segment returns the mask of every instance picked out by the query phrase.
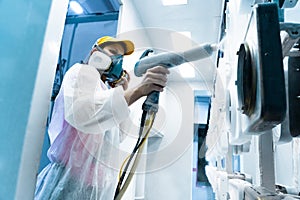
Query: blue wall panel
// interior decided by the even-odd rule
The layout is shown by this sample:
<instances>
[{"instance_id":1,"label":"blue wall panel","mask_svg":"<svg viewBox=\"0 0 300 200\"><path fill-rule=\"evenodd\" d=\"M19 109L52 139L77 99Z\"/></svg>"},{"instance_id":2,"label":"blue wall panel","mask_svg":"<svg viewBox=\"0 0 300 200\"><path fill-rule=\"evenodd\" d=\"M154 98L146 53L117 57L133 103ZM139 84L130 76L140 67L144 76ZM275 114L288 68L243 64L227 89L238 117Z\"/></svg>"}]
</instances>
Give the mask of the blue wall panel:
<instances>
[{"instance_id":1,"label":"blue wall panel","mask_svg":"<svg viewBox=\"0 0 300 200\"><path fill-rule=\"evenodd\" d=\"M30 108L34 84L39 62L51 1L49 0L18 0L14 1L8 0L0 0L0 58L1 62L0 73L0 161L0 200L8 199L9 200L14 199L15 190L17 182L18 173L24 138Z\"/></svg>"}]
</instances>

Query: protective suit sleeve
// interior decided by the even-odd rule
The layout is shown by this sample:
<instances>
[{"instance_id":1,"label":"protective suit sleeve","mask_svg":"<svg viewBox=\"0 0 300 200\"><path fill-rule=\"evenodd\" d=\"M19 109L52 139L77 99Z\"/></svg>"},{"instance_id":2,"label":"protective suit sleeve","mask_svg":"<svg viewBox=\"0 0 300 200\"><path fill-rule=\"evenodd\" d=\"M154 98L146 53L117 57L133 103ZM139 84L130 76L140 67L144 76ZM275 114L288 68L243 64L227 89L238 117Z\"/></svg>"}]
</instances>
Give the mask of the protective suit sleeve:
<instances>
[{"instance_id":1,"label":"protective suit sleeve","mask_svg":"<svg viewBox=\"0 0 300 200\"><path fill-rule=\"evenodd\" d=\"M118 127L121 122L129 116L129 109L126 101L124 97L124 93L122 87L119 87L108 90L101 80L99 72L93 67L76 63L66 74L63 82L65 113L65 120L74 127L84 133L89 133L93 134L102 133L114 127Z\"/></svg>"}]
</instances>

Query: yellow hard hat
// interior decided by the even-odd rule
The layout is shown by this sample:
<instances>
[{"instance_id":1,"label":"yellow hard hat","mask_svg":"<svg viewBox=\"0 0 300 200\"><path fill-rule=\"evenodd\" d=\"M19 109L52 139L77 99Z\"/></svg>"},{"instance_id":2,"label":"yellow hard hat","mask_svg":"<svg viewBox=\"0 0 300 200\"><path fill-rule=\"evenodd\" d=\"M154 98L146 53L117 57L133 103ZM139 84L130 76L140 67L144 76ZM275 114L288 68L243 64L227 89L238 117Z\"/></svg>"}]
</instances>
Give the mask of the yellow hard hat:
<instances>
[{"instance_id":1,"label":"yellow hard hat","mask_svg":"<svg viewBox=\"0 0 300 200\"><path fill-rule=\"evenodd\" d=\"M95 42L95 45L100 45L98 46L103 47L112 43L117 43L121 44L124 48L124 55L129 55L133 53L134 51L134 45L132 41L128 40L124 40L115 38L108 36L104 36L100 38Z\"/></svg>"}]
</instances>

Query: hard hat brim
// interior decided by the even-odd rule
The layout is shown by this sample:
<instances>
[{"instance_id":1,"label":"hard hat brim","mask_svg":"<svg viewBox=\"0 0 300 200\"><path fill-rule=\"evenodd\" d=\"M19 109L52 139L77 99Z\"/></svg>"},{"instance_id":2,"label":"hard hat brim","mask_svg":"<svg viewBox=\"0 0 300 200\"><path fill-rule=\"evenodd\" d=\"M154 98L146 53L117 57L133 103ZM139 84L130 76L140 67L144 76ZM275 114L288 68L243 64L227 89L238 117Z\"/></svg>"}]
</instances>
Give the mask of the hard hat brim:
<instances>
[{"instance_id":1,"label":"hard hat brim","mask_svg":"<svg viewBox=\"0 0 300 200\"><path fill-rule=\"evenodd\" d=\"M109 40L104 42L99 45L101 47L103 47L113 43L118 43L125 47L124 51L124 55L129 55L133 53L134 51L134 45L132 41L128 40L123 40L114 38L110 38Z\"/></svg>"}]
</instances>

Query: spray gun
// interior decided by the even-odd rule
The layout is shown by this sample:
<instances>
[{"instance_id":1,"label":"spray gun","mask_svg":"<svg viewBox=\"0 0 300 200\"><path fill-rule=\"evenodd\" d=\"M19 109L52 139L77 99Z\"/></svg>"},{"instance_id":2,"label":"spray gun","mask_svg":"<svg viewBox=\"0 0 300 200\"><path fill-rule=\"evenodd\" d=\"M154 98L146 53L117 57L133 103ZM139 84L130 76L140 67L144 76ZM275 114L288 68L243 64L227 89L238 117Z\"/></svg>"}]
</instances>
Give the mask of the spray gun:
<instances>
[{"instance_id":1,"label":"spray gun","mask_svg":"<svg viewBox=\"0 0 300 200\"><path fill-rule=\"evenodd\" d=\"M141 119L141 123L139 133L139 137L135 146L131 154L128 158L124 171L119 171L122 172L117 185L115 192L114 200L120 200L125 192L130 182L137 167L144 145L154 121L155 116L158 110L159 92L155 91L148 94L148 95L142 106L143 112ZM158 54L152 56L148 56L149 52L150 54L154 50L148 49L142 53L140 59L136 64L134 70L135 75L139 77L143 75L147 70L156 66L162 66L168 68L174 67L180 65L184 63L198 60L206 58L210 56L213 52L217 50L217 46L215 45L205 44L183 52L176 53L172 52L166 52ZM129 174L126 179L126 172L129 168L131 161L133 161Z\"/></svg>"},{"instance_id":2,"label":"spray gun","mask_svg":"<svg viewBox=\"0 0 300 200\"><path fill-rule=\"evenodd\" d=\"M203 44L186 51L180 52L166 52L150 56L147 55L154 50L148 49L141 55L140 59L136 64L134 70L135 75L139 77L141 76L149 69L156 66L162 66L168 68L174 67L182 64L188 62L190 62L206 58L212 55L212 53L218 49L216 44ZM151 110L150 109L157 113L158 108L159 92L155 91L149 94L146 99L143 105L143 110L147 111Z\"/></svg>"}]
</instances>

